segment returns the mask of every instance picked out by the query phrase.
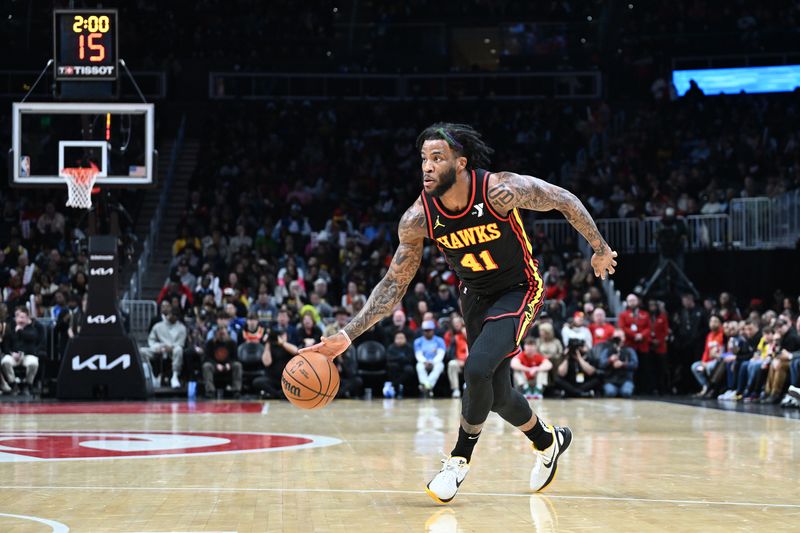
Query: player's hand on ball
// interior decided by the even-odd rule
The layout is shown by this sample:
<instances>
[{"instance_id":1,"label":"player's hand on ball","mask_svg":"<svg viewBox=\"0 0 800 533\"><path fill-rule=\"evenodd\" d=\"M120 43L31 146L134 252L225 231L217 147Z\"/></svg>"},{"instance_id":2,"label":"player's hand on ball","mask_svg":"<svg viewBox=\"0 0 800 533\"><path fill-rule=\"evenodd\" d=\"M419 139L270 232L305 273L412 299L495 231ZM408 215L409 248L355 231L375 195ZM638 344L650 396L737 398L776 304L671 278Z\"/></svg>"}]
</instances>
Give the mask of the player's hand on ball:
<instances>
[{"instance_id":1,"label":"player's hand on ball","mask_svg":"<svg viewBox=\"0 0 800 533\"><path fill-rule=\"evenodd\" d=\"M299 353L314 351L322 354L330 358L334 358L344 352L351 344L347 337L343 333L339 332L329 337L322 337L321 342L314 345L299 350Z\"/></svg>"},{"instance_id":2,"label":"player's hand on ball","mask_svg":"<svg viewBox=\"0 0 800 533\"><path fill-rule=\"evenodd\" d=\"M606 279L608 275L614 274L617 263L615 259L617 256L617 252L610 249L610 247L606 246L602 254L594 253L591 259L591 264L594 270L594 274L602 279Z\"/></svg>"}]
</instances>

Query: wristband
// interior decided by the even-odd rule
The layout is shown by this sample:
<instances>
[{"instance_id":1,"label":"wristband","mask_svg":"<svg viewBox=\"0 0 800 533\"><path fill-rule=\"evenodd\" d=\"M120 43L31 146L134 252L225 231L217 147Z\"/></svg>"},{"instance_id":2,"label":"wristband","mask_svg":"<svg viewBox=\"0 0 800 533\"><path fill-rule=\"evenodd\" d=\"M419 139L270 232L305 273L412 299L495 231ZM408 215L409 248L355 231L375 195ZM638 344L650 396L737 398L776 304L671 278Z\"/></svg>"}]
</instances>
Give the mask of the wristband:
<instances>
[{"instance_id":1,"label":"wristband","mask_svg":"<svg viewBox=\"0 0 800 533\"><path fill-rule=\"evenodd\" d=\"M349 336L343 328L341 331L340 329L340 333L344 335L344 336L348 342L348 346L349 346L353 343L352 342Z\"/></svg>"}]
</instances>

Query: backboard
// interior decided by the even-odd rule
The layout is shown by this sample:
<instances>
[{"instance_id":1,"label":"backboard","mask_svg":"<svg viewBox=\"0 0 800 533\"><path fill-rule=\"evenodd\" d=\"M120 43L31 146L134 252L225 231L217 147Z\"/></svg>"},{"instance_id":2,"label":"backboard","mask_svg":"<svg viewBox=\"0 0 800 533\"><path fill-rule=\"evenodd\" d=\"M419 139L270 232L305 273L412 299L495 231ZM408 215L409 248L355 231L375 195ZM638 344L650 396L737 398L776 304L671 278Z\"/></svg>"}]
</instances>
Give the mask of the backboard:
<instances>
[{"instance_id":1,"label":"backboard","mask_svg":"<svg viewBox=\"0 0 800 533\"><path fill-rule=\"evenodd\" d=\"M154 104L134 103L95 103L32 102L13 104L12 139L9 161L10 182L12 186L31 187L64 185L64 179L59 172L66 167L89 167L92 163L100 169L96 185L129 188L152 185L156 178L157 153L154 144Z\"/></svg>"}]
</instances>

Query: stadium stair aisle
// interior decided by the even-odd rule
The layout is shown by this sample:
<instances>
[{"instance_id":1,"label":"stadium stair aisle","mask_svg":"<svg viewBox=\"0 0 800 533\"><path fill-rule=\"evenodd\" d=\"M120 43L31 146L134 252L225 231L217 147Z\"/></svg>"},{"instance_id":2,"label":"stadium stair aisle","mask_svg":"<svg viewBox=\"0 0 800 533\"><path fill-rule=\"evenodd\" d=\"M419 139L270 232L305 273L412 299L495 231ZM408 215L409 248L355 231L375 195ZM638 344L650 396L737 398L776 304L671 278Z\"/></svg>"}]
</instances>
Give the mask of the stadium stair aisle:
<instances>
[{"instance_id":1,"label":"stadium stair aisle","mask_svg":"<svg viewBox=\"0 0 800 533\"><path fill-rule=\"evenodd\" d=\"M177 236L178 223L188 195L188 182L195 168L199 149L199 141L192 139L185 139L182 148L177 158L174 183L162 219L159 242L153 253L153 259L150 267L143 280L142 295L143 299L155 300L169 273L169 265L172 257L171 248ZM137 234L147 235L147 228L137 228ZM153 214L149 217L141 217L142 222L148 224ZM157 205L157 196L154 204Z\"/></svg>"}]
</instances>

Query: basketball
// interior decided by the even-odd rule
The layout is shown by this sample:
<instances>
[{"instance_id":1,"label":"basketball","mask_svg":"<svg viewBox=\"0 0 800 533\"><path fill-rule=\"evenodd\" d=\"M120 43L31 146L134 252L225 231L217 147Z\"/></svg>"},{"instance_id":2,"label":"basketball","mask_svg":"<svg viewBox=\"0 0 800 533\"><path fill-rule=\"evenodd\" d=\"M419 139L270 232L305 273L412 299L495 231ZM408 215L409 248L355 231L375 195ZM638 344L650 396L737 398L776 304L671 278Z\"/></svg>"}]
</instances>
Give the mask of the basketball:
<instances>
[{"instance_id":1,"label":"basketball","mask_svg":"<svg viewBox=\"0 0 800 533\"><path fill-rule=\"evenodd\" d=\"M284 368L281 381L283 391L288 400L297 407L310 410L324 407L330 403L338 392L340 380L338 371L331 359L317 352L304 352L293 357Z\"/></svg>"}]
</instances>

